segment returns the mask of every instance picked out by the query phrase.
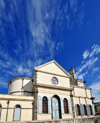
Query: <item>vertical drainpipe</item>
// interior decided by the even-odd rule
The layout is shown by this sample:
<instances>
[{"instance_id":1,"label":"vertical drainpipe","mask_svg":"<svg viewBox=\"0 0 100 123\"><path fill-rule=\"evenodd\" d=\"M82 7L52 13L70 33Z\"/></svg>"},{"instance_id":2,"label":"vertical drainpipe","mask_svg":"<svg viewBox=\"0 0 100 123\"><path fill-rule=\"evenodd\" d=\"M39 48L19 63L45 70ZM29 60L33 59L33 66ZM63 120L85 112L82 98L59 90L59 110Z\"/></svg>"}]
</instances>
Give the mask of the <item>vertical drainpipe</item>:
<instances>
[{"instance_id":1,"label":"vertical drainpipe","mask_svg":"<svg viewBox=\"0 0 100 123\"><path fill-rule=\"evenodd\" d=\"M9 105L10 101L8 99L7 103L7 107L6 118L6 123L7 121L8 113Z\"/></svg>"},{"instance_id":2,"label":"vertical drainpipe","mask_svg":"<svg viewBox=\"0 0 100 123\"><path fill-rule=\"evenodd\" d=\"M34 100L32 103L32 120L34 120Z\"/></svg>"}]
</instances>

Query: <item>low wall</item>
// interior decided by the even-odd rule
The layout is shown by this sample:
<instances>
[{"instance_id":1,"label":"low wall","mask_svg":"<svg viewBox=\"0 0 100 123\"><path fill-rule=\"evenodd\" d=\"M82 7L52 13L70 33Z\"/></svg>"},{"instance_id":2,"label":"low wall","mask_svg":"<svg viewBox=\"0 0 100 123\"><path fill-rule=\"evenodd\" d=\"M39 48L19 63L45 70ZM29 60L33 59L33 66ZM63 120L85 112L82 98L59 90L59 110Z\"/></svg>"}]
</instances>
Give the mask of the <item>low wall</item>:
<instances>
[{"instance_id":1,"label":"low wall","mask_svg":"<svg viewBox=\"0 0 100 123\"><path fill-rule=\"evenodd\" d=\"M7 122L7 123L100 123L100 116L95 116L95 117L81 118L75 118L71 119L73 118L69 119L64 119L50 120L42 120L28 121L21 121L11 122ZM6 122L1 122L0 123L6 123Z\"/></svg>"}]
</instances>

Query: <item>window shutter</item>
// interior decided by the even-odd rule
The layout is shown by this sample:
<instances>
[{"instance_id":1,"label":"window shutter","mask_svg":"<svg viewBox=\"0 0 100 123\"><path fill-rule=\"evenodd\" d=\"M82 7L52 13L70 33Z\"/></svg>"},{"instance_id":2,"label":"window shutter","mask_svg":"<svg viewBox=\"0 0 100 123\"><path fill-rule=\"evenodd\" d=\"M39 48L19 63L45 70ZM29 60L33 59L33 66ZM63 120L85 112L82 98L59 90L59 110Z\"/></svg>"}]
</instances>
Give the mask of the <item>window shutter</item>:
<instances>
[{"instance_id":1,"label":"window shutter","mask_svg":"<svg viewBox=\"0 0 100 123\"><path fill-rule=\"evenodd\" d=\"M51 114L51 97L49 97L48 102L48 113Z\"/></svg>"},{"instance_id":2,"label":"window shutter","mask_svg":"<svg viewBox=\"0 0 100 123\"><path fill-rule=\"evenodd\" d=\"M0 114L1 112L1 105L0 107Z\"/></svg>"},{"instance_id":3,"label":"window shutter","mask_svg":"<svg viewBox=\"0 0 100 123\"><path fill-rule=\"evenodd\" d=\"M15 108L14 117L14 121L19 121L20 119L20 108Z\"/></svg>"},{"instance_id":4,"label":"window shutter","mask_svg":"<svg viewBox=\"0 0 100 123\"><path fill-rule=\"evenodd\" d=\"M81 116L83 116L82 105L83 104L80 104L80 108Z\"/></svg>"},{"instance_id":5,"label":"window shutter","mask_svg":"<svg viewBox=\"0 0 100 123\"><path fill-rule=\"evenodd\" d=\"M72 109L71 102L71 98L69 98L68 101L69 110L69 114L72 114Z\"/></svg>"},{"instance_id":6,"label":"window shutter","mask_svg":"<svg viewBox=\"0 0 100 123\"><path fill-rule=\"evenodd\" d=\"M94 103L92 106L92 111L94 116L95 116L95 112Z\"/></svg>"},{"instance_id":7,"label":"window shutter","mask_svg":"<svg viewBox=\"0 0 100 123\"><path fill-rule=\"evenodd\" d=\"M87 111L87 115L90 116L90 111L88 103L86 106Z\"/></svg>"},{"instance_id":8,"label":"window shutter","mask_svg":"<svg viewBox=\"0 0 100 123\"><path fill-rule=\"evenodd\" d=\"M88 107L89 117L90 115L90 110L89 105L88 103Z\"/></svg>"},{"instance_id":9,"label":"window shutter","mask_svg":"<svg viewBox=\"0 0 100 123\"><path fill-rule=\"evenodd\" d=\"M61 111L63 115L64 113L64 109L63 100L64 99L60 98L61 104Z\"/></svg>"},{"instance_id":10,"label":"window shutter","mask_svg":"<svg viewBox=\"0 0 100 123\"><path fill-rule=\"evenodd\" d=\"M75 104L76 116L78 116L77 105L78 104Z\"/></svg>"},{"instance_id":11,"label":"window shutter","mask_svg":"<svg viewBox=\"0 0 100 123\"><path fill-rule=\"evenodd\" d=\"M81 116L84 116L84 111L83 104L80 104L80 106Z\"/></svg>"},{"instance_id":12,"label":"window shutter","mask_svg":"<svg viewBox=\"0 0 100 123\"><path fill-rule=\"evenodd\" d=\"M85 114L83 105L82 103L82 108L83 116L85 116Z\"/></svg>"},{"instance_id":13,"label":"window shutter","mask_svg":"<svg viewBox=\"0 0 100 123\"><path fill-rule=\"evenodd\" d=\"M40 96L38 96L38 113L41 114L42 114L42 97Z\"/></svg>"}]
</instances>

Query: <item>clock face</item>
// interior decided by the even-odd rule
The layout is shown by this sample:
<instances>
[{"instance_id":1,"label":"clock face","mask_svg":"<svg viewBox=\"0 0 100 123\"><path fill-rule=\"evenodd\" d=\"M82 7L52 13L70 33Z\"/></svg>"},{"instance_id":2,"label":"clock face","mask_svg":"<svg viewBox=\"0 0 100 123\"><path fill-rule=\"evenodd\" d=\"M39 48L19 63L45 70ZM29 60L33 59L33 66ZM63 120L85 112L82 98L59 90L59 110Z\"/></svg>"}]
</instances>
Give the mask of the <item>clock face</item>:
<instances>
[{"instance_id":1,"label":"clock face","mask_svg":"<svg viewBox=\"0 0 100 123\"><path fill-rule=\"evenodd\" d=\"M57 78L53 77L52 80L52 82L55 86L56 84L57 86L58 82Z\"/></svg>"}]
</instances>

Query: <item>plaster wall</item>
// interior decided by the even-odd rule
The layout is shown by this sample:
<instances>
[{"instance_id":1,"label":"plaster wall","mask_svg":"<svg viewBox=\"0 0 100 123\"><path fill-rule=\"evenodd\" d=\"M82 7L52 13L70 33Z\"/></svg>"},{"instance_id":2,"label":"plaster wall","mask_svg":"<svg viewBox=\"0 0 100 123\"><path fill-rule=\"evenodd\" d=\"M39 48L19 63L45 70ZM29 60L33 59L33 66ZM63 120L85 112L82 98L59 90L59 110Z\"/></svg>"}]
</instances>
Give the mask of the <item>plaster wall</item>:
<instances>
[{"instance_id":1,"label":"plaster wall","mask_svg":"<svg viewBox=\"0 0 100 123\"><path fill-rule=\"evenodd\" d=\"M86 103L85 98L80 98L80 103L84 105L85 104L86 106Z\"/></svg>"},{"instance_id":2,"label":"plaster wall","mask_svg":"<svg viewBox=\"0 0 100 123\"><path fill-rule=\"evenodd\" d=\"M88 99L86 99L87 103L88 104L92 105L92 100Z\"/></svg>"},{"instance_id":3,"label":"plaster wall","mask_svg":"<svg viewBox=\"0 0 100 123\"><path fill-rule=\"evenodd\" d=\"M89 98L91 98L91 90L87 89L86 90L88 99Z\"/></svg>"},{"instance_id":4,"label":"plaster wall","mask_svg":"<svg viewBox=\"0 0 100 123\"><path fill-rule=\"evenodd\" d=\"M86 97L85 89L83 88L75 88L77 87L74 88L75 92L75 96L77 96Z\"/></svg>"},{"instance_id":5,"label":"plaster wall","mask_svg":"<svg viewBox=\"0 0 100 123\"><path fill-rule=\"evenodd\" d=\"M0 95L0 103L2 107L1 112L1 121L5 122L6 121L7 107L7 102L9 99L9 103L8 112L7 121L13 121L14 113L14 109L16 105L20 105L21 107L21 111L20 120L24 121L31 120L32 120L32 114L33 116L32 111L32 107L33 109L32 104L32 103L34 99L33 97L20 96L6 95Z\"/></svg>"},{"instance_id":6,"label":"plaster wall","mask_svg":"<svg viewBox=\"0 0 100 123\"><path fill-rule=\"evenodd\" d=\"M47 98L51 97L51 98L55 95L60 96L58 97L64 99L65 98L69 99L70 97L70 91L59 90L55 89L50 89L46 88L48 89L44 88L38 88L38 96L42 96L40 97L46 96ZM37 115L38 119L37 120L43 119L42 120L52 119L52 115L50 114L37 114L38 116ZM72 114L65 114L61 116L63 117L61 118L72 118Z\"/></svg>"},{"instance_id":7,"label":"plaster wall","mask_svg":"<svg viewBox=\"0 0 100 123\"><path fill-rule=\"evenodd\" d=\"M20 92L22 91L22 78L18 79L20 78L17 79L12 81L11 82L9 85L9 94L14 95L25 95L30 96L33 94L29 93L26 92L24 93ZM23 91L25 91L32 92L32 81L29 79L24 79L23 82Z\"/></svg>"},{"instance_id":8,"label":"plaster wall","mask_svg":"<svg viewBox=\"0 0 100 123\"><path fill-rule=\"evenodd\" d=\"M44 73L40 72L37 72L37 83L45 84L49 85L53 85L52 81L52 77L56 77L58 80L58 84L55 86L66 87L70 87L70 79L66 77L59 76L51 74Z\"/></svg>"},{"instance_id":9,"label":"plaster wall","mask_svg":"<svg viewBox=\"0 0 100 123\"><path fill-rule=\"evenodd\" d=\"M51 73L62 75L66 76L66 74L54 63L50 63L52 64L49 64L40 68L39 69L39 70Z\"/></svg>"}]
</instances>

